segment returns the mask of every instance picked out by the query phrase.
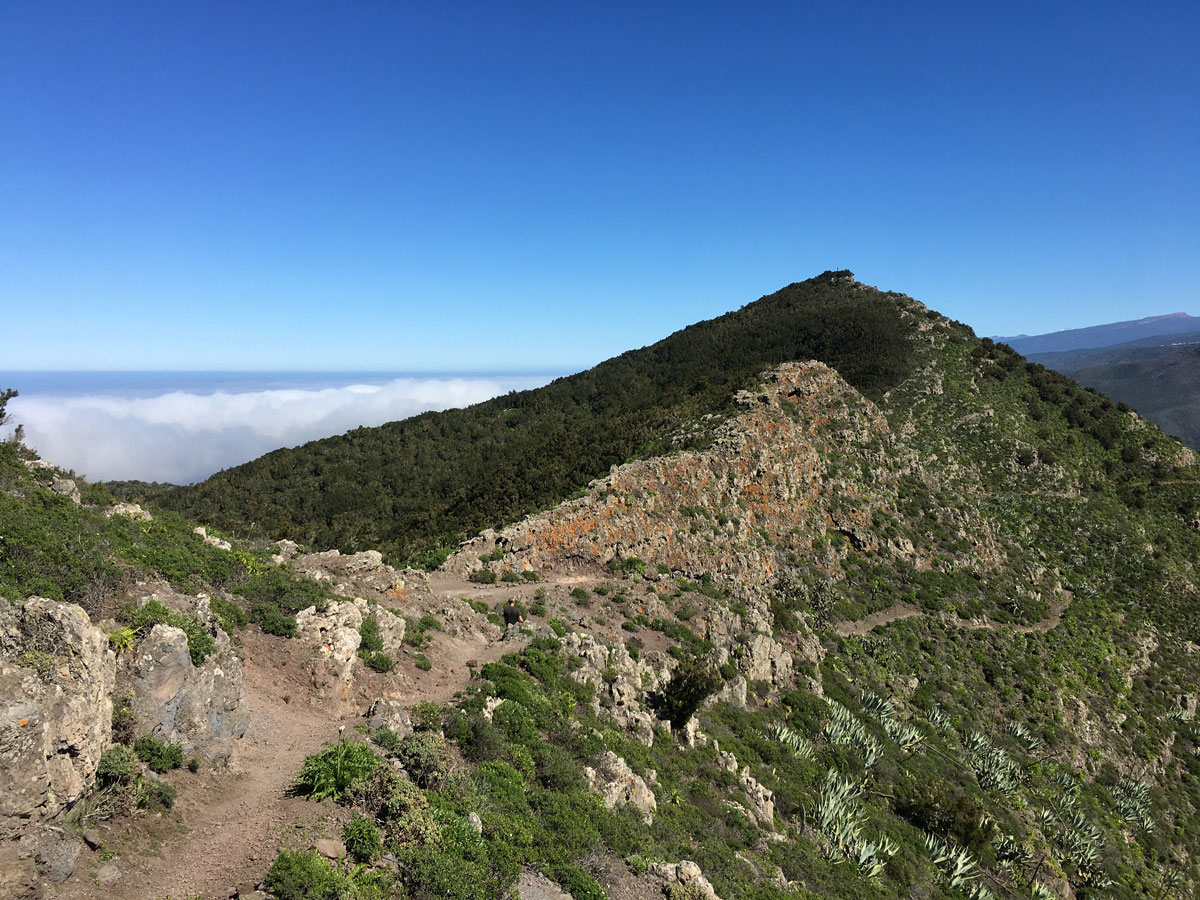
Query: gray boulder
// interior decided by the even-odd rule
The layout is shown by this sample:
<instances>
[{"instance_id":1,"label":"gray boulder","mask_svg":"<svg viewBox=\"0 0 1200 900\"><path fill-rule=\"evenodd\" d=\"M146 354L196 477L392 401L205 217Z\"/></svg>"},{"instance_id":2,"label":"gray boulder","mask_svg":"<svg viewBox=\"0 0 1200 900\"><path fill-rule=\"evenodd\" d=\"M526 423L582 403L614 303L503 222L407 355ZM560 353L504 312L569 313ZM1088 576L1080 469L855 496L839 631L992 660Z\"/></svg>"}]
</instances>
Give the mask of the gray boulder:
<instances>
[{"instance_id":1,"label":"gray boulder","mask_svg":"<svg viewBox=\"0 0 1200 900\"><path fill-rule=\"evenodd\" d=\"M158 739L181 742L186 752L195 752L214 759L228 759L232 753L234 741L245 733L250 716L244 695L242 666L225 632L210 621L209 626L215 633L216 649L197 666L190 657L186 635L180 628L157 624L132 652L123 656L120 681L122 688L133 692L133 710L137 718L139 731L153 733ZM197 605L197 613L204 621L208 602L201 598Z\"/></svg>"},{"instance_id":2,"label":"gray boulder","mask_svg":"<svg viewBox=\"0 0 1200 900\"><path fill-rule=\"evenodd\" d=\"M82 607L33 596L21 607L0 598L0 841L14 837L34 823L48 820L79 799L93 783L100 755L111 739L112 692L115 684L116 660L105 633L92 624Z\"/></svg>"}]
</instances>

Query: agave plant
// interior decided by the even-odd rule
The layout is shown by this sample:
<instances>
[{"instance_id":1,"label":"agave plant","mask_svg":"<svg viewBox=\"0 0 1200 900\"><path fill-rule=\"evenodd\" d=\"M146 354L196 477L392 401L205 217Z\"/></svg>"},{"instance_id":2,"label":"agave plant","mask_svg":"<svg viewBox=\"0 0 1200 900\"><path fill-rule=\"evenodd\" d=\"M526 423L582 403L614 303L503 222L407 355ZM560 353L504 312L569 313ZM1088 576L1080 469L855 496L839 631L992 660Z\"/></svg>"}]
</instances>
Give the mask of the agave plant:
<instances>
[{"instance_id":1,"label":"agave plant","mask_svg":"<svg viewBox=\"0 0 1200 900\"><path fill-rule=\"evenodd\" d=\"M938 873L939 877L949 889L961 891L973 900L986 900L992 896L985 886L979 883L982 873L977 862L968 850L957 846L935 835L926 833L925 844Z\"/></svg>"},{"instance_id":2,"label":"agave plant","mask_svg":"<svg viewBox=\"0 0 1200 900\"><path fill-rule=\"evenodd\" d=\"M1152 815L1150 788L1144 783L1123 777L1113 788L1111 792L1118 812L1122 819L1134 827L1147 833L1154 832L1155 822Z\"/></svg>"},{"instance_id":3,"label":"agave plant","mask_svg":"<svg viewBox=\"0 0 1200 900\"><path fill-rule=\"evenodd\" d=\"M898 851L898 846L884 835L877 841L867 840L861 833L866 814L861 804L862 784L847 778L840 777L836 771L830 770L827 774L816 811L816 823L827 843L828 855L836 861L854 864L862 875L874 878L881 874L889 859Z\"/></svg>"},{"instance_id":4,"label":"agave plant","mask_svg":"<svg viewBox=\"0 0 1200 900\"><path fill-rule=\"evenodd\" d=\"M1012 721L1007 728L1008 733L1022 744L1028 752L1036 752L1041 746L1041 739L1034 735L1024 723L1017 721Z\"/></svg>"},{"instance_id":5,"label":"agave plant","mask_svg":"<svg viewBox=\"0 0 1200 900\"><path fill-rule=\"evenodd\" d=\"M1010 869L1022 869L1033 862L1033 853L1029 846L1002 832L998 832L992 842L996 860L1003 866Z\"/></svg>"},{"instance_id":6,"label":"agave plant","mask_svg":"<svg viewBox=\"0 0 1200 900\"><path fill-rule=\"evenodd\" d=\"M1039 881L1034 881L1031 887L1031 900L1061 900L1056 894Z\"/></svg>"},{"instance_id":7,"label":"agave plant","mask_svg":"<svg viewBox=\"0 0 1200 900\"><path fill-rule=\"evenodd\" d=\"M825 732L831 743L857 747L863 755L866 766L870 768L877 762L882 749L879 743L847 708L835 701L829 701L831 716L825 727Z\"/></svg>"},{"instance_id":8,"label":"agave plant","mask_svg":"<svg viewBox=\"0 0 1200 900\"><path fill-rule=\"evenodd\" d=\"M967 754L966 763L974 772L981 787L1009 795L1018 788L1023 778L1023 774L1019 765L1001 748L995 747L987 737L978 732L971 732L965 740Z\"/></svg>"},{"instance_id":9,"label":"agave plant","mask_svg":"<svg viewBox=\"0 0 1200 900\"><path fill-rule=\"evenodd\" d=\"M812 744L801 735L785 723L776 723L768 731L768 736L776 740L788 748L799 761L808 761L814 758L815 750Z\"/></svg>"},{"instance_id":10,"label":"agave plant","mask_svg":"<svg viewBox=\"0 0 1200 900\"><path fill-rule=\"evenodd\" d=\"M926 718L938 731L944 734L950 734L953 730L953 724L949 715L935 703L930 706Z\"/></svg>"}]
</instances>

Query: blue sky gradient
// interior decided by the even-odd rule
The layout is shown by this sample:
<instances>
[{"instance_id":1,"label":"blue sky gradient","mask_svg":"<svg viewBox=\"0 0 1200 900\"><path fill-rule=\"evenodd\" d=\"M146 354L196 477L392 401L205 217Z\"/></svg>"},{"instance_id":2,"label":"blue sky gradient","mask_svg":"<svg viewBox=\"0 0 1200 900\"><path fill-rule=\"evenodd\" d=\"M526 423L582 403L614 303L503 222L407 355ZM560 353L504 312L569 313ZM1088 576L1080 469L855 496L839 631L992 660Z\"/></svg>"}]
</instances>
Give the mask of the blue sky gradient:
<instances>
[{"instance_id":1,"label":"blue sky gradient","mask_svg":"<svg viewBox=\"0 0 1200 900\"><path fill-rule=\"evenodd\" d=\"M0 3L0 292L7 338L0 369L283 369L489 372L580 369L829 268L850 268L864 281L908 293L985 334L1033 333L1177 311L1200 313L1200 4L565 3Z\"/></svg>"}]
</instances>

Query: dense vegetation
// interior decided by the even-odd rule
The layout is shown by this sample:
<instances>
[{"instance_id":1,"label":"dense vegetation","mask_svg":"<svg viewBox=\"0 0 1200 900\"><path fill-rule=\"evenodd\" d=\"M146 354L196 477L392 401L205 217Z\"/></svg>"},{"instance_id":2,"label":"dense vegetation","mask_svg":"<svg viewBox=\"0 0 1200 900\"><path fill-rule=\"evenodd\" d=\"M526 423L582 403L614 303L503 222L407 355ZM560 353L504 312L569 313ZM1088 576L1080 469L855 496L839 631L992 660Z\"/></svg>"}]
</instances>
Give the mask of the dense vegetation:
<instances>
[{"instance_id":1,"label":"dense vegetation","mask_svg":"<svg viewBox=\"0 0 1200 900\"><path fill-rule=\"evenodd\" d=\"M269 547L243 544L229 550L211 545L193 530L195 525L172 511L156 510L152 520L126 515L106 515L116 501L103 487L80 481L81 504L47 488L67 474L53 468L28 468L24 461L32 453L15 442L0 442L0 596L20 599L37 595L80 604L95 619L111 615L143 633L159 622L182 628L187 634L193 662L199 663L213 648L212 638L196 619L152 602L138 609L118 602L123 586L136 578L161 577L182 593L224 590L243 598L255 621L278 633L294 632L294 613L310 605L322 607L332 595L327 586L299 577L287 568L271 565ZM246 613L237 604L214 595L211 608L230 634L247 623Z\"/></svg>"},{"instance_id":2,"label":"dense vegetation","mask_svg":"<svg viewBox=\"0 0 1200 900\"><path fill-rule=\"evenodd\" d=\"M438 562L437 547L447 548L485 528L504 524L567 497L616 464L707 442L712 428L681 429L706 415L726 413L736 390L750 385L759 373L784 361L815 358L834 366L856 387L876 399L911 372L915 357L894 296L860 288L847 272L830 272L780 291L726 315L690 326L651 346L632 351L536 390L510 394L466 409L433 413L276 452L214 476L202 484L165 492L151 487L159 503L227 530L260 532L345 551L378 548L393 560ZM141 493L139 485L120 485L118 492Z\"/></svg>"},{"instance_id":3,"label":"dense vegetation","mask_svg":"<svg viewBox=\"0 0 1200 900\"><path fill-rule=\"evenodd\" d=\"M1039 354L1037 361L1134 408L1164 430L1194 447L1200 446L1200 334L1193 333L1158 337L1107 348Z\"/></svg>"},{"instance_id":4,"label":"dense vegetation","mask_svg":"<svg viewBox=\"0 0 1200 900\"><path fill-rule=\"evenodd\" d=\"M505 895L523 868L541 870L581 900L600 897L604 870L643 874L655 861L697 860L724 900L804 897L956 900L1195 897L1200 839L1200 615L1200 468L1193 453L1111 400L899 297L859 290L835 272L548 388L276 454L169 500L197 504L227 488L272 490L214 513L354 549L375 538L401 556L572 492L611 447L614 460L707 439L686 429L686 417L723 412L730 394L765 367L755 339L779 349L801 338L755 331L791 322L800 332L837 310L866 318L838 322L823 346L880 405L892 440L843 445L823 458L822 497L833 508L871 509L856 540L830 523L802 536L749 531L754 553L775 575L760 592L733 578L668 570L649 556L612 561L605 584L537 594L531 611L554 633L485 666L448 708L418 703L409 736L382 731L327 746L297 772L297 791L353 808L341 834L355 865L335 866L311 852L280 853L265 880L277 897L488 898ZM82 508L42 488L53 473L28 472L13 445L0 445L0 593L90 601L130 572L159 571L180 585L222 584L277 616L321 599L321 588L263 564L265 549L224 551L204 543L178 514L158 513L153 523L99 515L107 495L87 485ZM695 711L706 740L687 745L661 725L646 747L608 715L620 643L634 656L651 631L667 636L679 665L660 691L635 699L678 725ZM649 822L631 808L606 809L584 778L610 750L653 787L658 808ZM760 638L779 642L798 674L781 685L755 676L742 702L703 703L713 690L746 676L739 653ZM570 651L560 601L605 617L608 667L590 683L578 679L585 661ZM697 533L722 533L747 511L664 507L653 512ZM288 519L372 480L379 492L329 518ZM115 749L106 755L102 781L127 795L136 756ZM859 633L838 627L899 604L909 616ZM773 793L771 823L756 818L743 772ZM441 624L430 615L411 625L404 642L423 649ZM486 558L492 582L518 580L499 547ZM537 485L523 489L517 454L536 451ZM727 660L704 622L733 623ZM376 620L361 627L365 661L380 653ZM170 767L180 754L145 743L135 752ZM667 352L675 339L713 370ZM391 527L373 532L369 518L386 506ZM876 341L887 364L875 368L862 354ZM128 621L140 624L166 614L148 605ZM388 474L363 474L367 459L387 460ZM408 493L382 490L401 476L414 478ZM796 355L824 358L809 338ZM663 618L642 613L651 602L667 606Z\"/></svg>"}]
</instances>

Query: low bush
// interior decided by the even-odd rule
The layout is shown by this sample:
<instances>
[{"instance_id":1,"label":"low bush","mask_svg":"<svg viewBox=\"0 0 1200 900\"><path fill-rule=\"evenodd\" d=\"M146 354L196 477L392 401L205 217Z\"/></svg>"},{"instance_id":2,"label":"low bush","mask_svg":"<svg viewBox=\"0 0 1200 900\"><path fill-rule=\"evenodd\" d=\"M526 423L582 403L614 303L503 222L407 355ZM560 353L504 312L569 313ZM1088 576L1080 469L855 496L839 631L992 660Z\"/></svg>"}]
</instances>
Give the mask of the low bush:
<instances>
[{"instance_id":1,"label":"low bush","mask_svg":"<svg viewBox=\"0 0 1200 900\"><path fill-rule=\"evenodd\" d=\"M392 657L387 653L380 651L370 651L364 652L360 651L360 655L366 665L373 670L382 673L390 672L394 669L395 663Z\"/></svg>"},{"instance_id":2,"label":"low bush","mask_svg":"<svg viewBox=\"0 0 1200 900\"><path fill-rule=\"evenodd\" d=\"M385 727L378 730L372 737L372 741L389 755L394 755L398 748L400 739L391 728Z\"/></svg>"},{"instance_id":3,"label":"low bush","mask_svg":"<svg viewBox=\"0 0 1200 900\"><path fill-rule=\"evenodd\" d=\"M129 784L137 773L138 763L138 757L128 746L117 745L107 749L103 752L99 761L96 773L96 780L97 786L102 788L114 784Z\"/></svg>"},{"instance_id":4,"label":"low bush","mask_svg":"<svg viewBox=\"0 0 1200 900\"><path fill-rule=\"evenodd\" d=\"M352 820L344 826L341 835L342 840L345 845L350 856L358 863L369 864L384 851L381 832L374 822L356 813Z\"/></svg>"},{"instance_id":5,"label":"low bush","mask_svg":"<svg viewBox=\"0 0 1200 900\"><path fill-rule=\"evenodd\" d=\"M287 638L295 637L297 633L296 621L293 617L282 612L275 603L267 602L254 604L251 610L250 620L259 625L264 633Z\"/></svg>"},{"instance_id":6,"label":"low bush","mask_svg":"<svg viewBox=\"0 0 1200 900\"><path fill-rule=\"evenodd\" d=\"M313 851L288 852L283 850L277 857L264 877L264 886L278 900L355 900L364 896L353 878L337 871L332 863Z\"/></svg>"},{"instance_id":7,"label":"low bush","mask_svg":"<svg viewBox=\"0 0 1200 900\"><path fill-rule=\"evenodd\" d=\"M439 705L431 701L421 701L414 705L409 713L414 730L421 731L439 731L442 726L443 710Z\"/></svg>"},{"instance_id":8,"label":"low bush","mask_svg":"<svg viewBox=\"0 0 1200 900\"><path fill-rule=\"evenodd\" d=\"M330 798L337 801L358 784L366 780L374 770L379 760L369 746L343 738L339 743L326 746L321 752L307 757L297 778L295 789L297 793L308 796L315 801Z\"/></svg>"},{"instance_id":9,"label":"low bush","mask_svg":"<svg viewBox=\"0 0 1200 900\"><path fill-rule=\"evenodd\" d=\"M431 731L413 732L401 740L397 749L396 755L417 785L424 788L436 787L444 778L448 770L448 757L445 739L441 735Z\"/></svg>"},{"instance_id":10,"label":"low bush","mask_svg":"<svg viewBox=\"0 0 1200 900\"><path fill-rule=\"evenodd\" d=\"M468 580L474 583L487 584L495 584L497 581L497 576L495 572L487 569L482 569L471 572L468 576Z\"/></svg>"},{"instance_id":11,"label":"low bush","mask_svg":"<svg viewBox=\"0 0 1200 900\"><path fill-rule=\"evenodd\" d=\"M195 616L187 615L172 610L157 600L151 600L141 607L135 607L131 604L124 605L117 613L117 619L147 633L154 625L163 624L181 629L186 635L190 658L194 665L200 665L207 656L215 650L215 644L209 631Z\"/></svg>"},{"instance_id":12,"label":"low bush","mask_svg":"<svg viewBox=\"0 0 1200 900\"><path fill-rule=\"evenodd\" d=\"M134 745L134 751L139 758L148 765L151 770L157 773L162 773L182 766L184 761L182 745L176 742L164 742L151 736L143 736Z\"/></svg>"},{"instance_id":13,"label":"low bush","mask_svg":"<svg viewBox=\"0 0 1200 900\"><path fill-rule=\"evenodd\" d=\"M138 807L145 809L152 809L159 808L167 810L172 808L176 799L177 791L174 786L164 781L148 781L143 784L138 799Z\"/></svg>"},{"instance_id":14,"label":"low bush","mask_svg":"<svg viewBox=\"0 0 1200 900\"><path fill-rule=\"evenodd\" d=\"M227 634L232 635L239 629L246 627L249 621L247 614L238 604L220 597L213 597L209 600L210 608Z\"/></svg>"}]
</instances>

